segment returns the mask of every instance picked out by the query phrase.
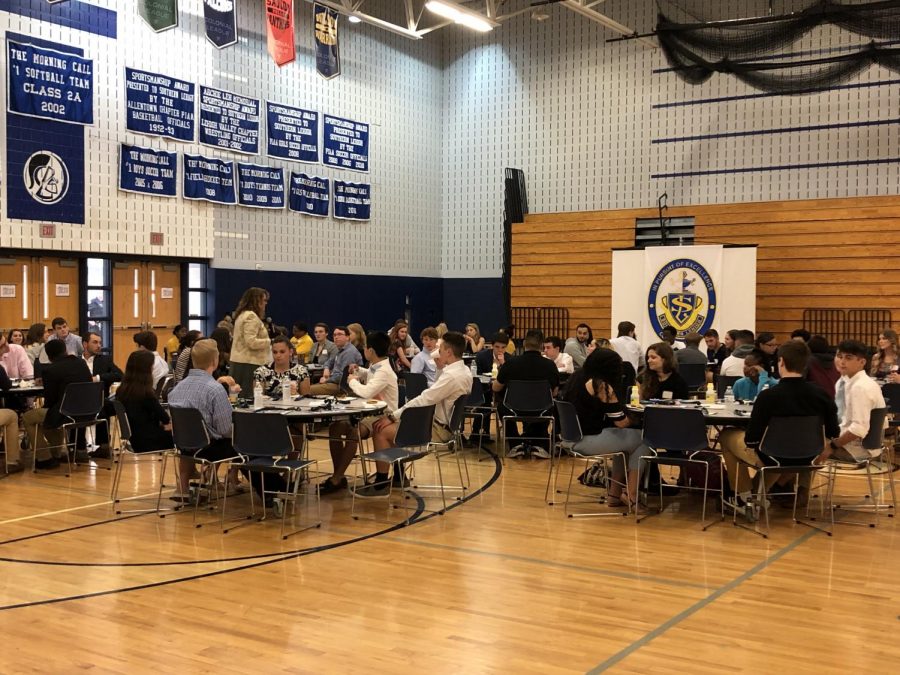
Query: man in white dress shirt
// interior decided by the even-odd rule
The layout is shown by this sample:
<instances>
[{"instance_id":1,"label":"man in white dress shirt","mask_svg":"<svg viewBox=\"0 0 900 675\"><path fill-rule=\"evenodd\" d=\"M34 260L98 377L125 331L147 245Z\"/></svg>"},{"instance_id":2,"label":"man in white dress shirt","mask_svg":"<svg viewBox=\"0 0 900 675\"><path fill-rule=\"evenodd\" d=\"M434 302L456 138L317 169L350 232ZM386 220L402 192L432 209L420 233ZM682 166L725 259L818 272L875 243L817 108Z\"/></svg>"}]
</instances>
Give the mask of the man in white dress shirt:
<instances>
[{"instance_id":1,"label":"man in white dress shirt","mask_svg":"<svg viewBox=\"0 0 900 675\"><path fill-rule=\"evenodd\" d=\"M561 338L557 336L550 336L545 339L543 345L543 353L545 357L553 361L557 368L560 374L564 374L571 375L574 371L574 364L572 356L562 351L564 344Z\"/></svg>"},{"instance_id":2,"label":"man in white dress shirt","mask_svg":"<svg viewBox=\"0 0 900 675\"><path fill-rule=\"evenodd\" d=\"M616 338L610 340L610 344L613 350L621 357L623 361L629 362L633 367L636 374L644 363L644 354L640 344L636 339L635 326L632 322L626 321L618 323L618 334Z\"/></svg>"}]
</instances>

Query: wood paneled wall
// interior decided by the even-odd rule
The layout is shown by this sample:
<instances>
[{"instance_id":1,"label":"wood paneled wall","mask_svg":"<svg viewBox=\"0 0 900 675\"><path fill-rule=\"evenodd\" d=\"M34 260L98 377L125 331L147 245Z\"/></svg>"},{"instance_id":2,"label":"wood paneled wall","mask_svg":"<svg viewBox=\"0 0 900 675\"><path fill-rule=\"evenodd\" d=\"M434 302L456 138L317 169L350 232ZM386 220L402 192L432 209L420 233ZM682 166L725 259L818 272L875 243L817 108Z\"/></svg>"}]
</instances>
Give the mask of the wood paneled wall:
<instances>
[{"instance_id":1,"label":"wood paneled wall","mask_svg":"<svg viewBox=\"0 0 900 675\"><path fill-rule=\"evenodd\" d=\"M771 330L784 340L801 323L804 308L875 308L892 310L895 328L900 322L900 196L672 207L668 216L695 216L695 243L758 244L756 331ZM657 217L656 208L528 215L524 223L513 225L511 290L512 306L560 306L570 309L570 335L577 323L591 324L596 336L611 335L611 250L634 246L635 219Z\"/></svg>"}]
</instances>

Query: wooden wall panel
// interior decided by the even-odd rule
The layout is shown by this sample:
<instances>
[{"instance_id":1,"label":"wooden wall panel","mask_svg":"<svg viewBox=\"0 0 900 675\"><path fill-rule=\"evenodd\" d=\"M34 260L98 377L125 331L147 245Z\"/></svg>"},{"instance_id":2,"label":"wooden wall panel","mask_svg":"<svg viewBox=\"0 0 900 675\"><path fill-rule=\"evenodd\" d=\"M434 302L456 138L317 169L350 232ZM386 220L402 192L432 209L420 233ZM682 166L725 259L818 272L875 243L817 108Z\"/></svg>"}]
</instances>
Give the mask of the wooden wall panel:
<instances>
[{"instance_id":1,"label":"wooden wall panel","mask_svg":"<svg viewBox=\"0 0 900 675\"><path fill-rule=\"evenodd\" d=\"M756 330L772 330L783 340L802 323L803 309L858 308L890 309L896 329L900 323L900 249L895 240L900 229L900 196L670 207L668 216L694 216L696 243L749 244L758 245ZM524 223L513 225L511 290L512 306L560 306L569 308L571 336L577 323L587 322L598 336L611 336L611 250L633 246L635 219L657 217L656 208L607 211L529 214Z\"/></svg>"}]
</instances>

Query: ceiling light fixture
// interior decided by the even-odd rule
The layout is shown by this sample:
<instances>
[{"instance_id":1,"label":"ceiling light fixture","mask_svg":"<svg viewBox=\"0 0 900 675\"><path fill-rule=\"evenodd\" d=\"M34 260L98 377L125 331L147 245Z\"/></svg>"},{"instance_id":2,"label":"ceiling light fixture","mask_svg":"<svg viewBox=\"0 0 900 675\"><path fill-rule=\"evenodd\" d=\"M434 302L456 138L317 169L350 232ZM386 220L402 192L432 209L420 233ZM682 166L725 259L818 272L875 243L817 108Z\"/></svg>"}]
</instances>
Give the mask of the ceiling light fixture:
<instances>
[{"instance_id":1,"label":"ceiling light fixture","mask_svg":"<svg viewBox=\"0 0 900 675\"><path fill-rule=\"evenodd\" d=\"M495 27L499 25L483 16L448 0L429 0L425 6L429 11L455 23L480 32L489 32Z\"/></svg>"},{"instance_id":2,"label":"ceiling light fixture","mask_svg":"<svg viewBox=\"0 0 900 675\"><path fill-rule=\"evenodd\" d=\"M349 15L347 20L351 23L361 23L362 19L359 17L355 15Z\"/></svg>"}]
</instances>

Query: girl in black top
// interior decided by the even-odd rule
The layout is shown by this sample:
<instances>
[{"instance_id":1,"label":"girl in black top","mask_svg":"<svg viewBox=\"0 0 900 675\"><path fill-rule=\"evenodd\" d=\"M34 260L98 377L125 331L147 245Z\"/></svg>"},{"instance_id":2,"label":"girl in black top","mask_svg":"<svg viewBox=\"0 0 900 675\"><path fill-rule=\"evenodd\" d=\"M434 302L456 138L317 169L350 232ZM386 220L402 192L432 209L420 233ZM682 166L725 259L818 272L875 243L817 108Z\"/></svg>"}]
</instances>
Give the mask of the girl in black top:
<instances>
[{"instance_id":1,"label":"girl in black top","mask_svg":"<svg viewBox=\"0 0 900 675\"><path fill-rule=\"evenodd\" d=\"M154 452L174 447L169 416L161 406L154 392L152 380L152 370L154 362L153 352L143 350L132 352L128 359L123 379L116 393L116 397L125 408L131 430L131 446L137 452Z\"/></svg>"},{"instance_id":2,"label":"girl in black top","mask_svg":"<svg viewBox=\"0 0 900 675\"><path fill-rule=\"evenodd\" d=\"M666 342L660 342L650 346L647 350L645 356L647 367L644 376L640 392L642 400L670 398L675 399L689 399L689 392L687 384L678 372L673 350ZM665 392L671 392L671 397L665 396Z\"/></svg>"}]
</instances>

